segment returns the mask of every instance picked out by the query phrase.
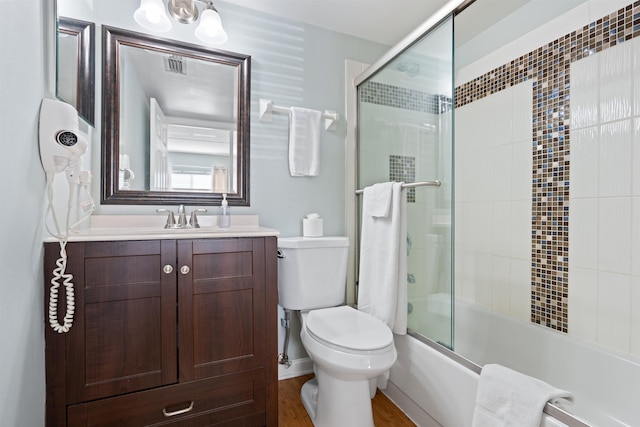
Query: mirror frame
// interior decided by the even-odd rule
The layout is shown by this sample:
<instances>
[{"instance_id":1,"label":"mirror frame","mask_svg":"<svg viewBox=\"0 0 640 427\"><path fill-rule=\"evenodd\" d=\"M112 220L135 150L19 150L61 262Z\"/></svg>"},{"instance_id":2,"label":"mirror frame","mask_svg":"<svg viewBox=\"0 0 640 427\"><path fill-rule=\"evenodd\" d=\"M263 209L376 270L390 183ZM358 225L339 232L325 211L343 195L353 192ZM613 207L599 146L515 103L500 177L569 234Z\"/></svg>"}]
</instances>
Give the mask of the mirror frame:
<instances>
[{"instance_id":1,"label":"mirror frame","mask_svg":"<svg viewBox=\"0 0 640 427\"><path fill-rule=\"evenodd\" d=\"M62 100L68 102L75 101L75 107L77 111L88 124L93 126L95 121L95 43L95 23L61 16L57 20L57 34L66 34L77 38L77 52L78 56L77 60L76 81L76 100ZM56 92L58 83L56 80Z\"/></svg>"},{"instance_id":2,"label":"mirror frame","mask_svg":"<svg viewBox=\"0 0 640 427\"><path fill-rule=\"evenodd\" d=\"M219 205L222 200L222 193L137 190L119 190L120 102L120 46L127 46L182 56L236 67L238 75L237 104L237 174L237 192L226 194L230 206L250 206L249 199L250 107L250 56L167 39L107 26L103 26L102 35L103 68L102 77L102 128L101 167L102 183L101 200L103 204L128 204L145 205L149 204L164 205L170 204L199 205Z\"/></svg>"}]
</instances>

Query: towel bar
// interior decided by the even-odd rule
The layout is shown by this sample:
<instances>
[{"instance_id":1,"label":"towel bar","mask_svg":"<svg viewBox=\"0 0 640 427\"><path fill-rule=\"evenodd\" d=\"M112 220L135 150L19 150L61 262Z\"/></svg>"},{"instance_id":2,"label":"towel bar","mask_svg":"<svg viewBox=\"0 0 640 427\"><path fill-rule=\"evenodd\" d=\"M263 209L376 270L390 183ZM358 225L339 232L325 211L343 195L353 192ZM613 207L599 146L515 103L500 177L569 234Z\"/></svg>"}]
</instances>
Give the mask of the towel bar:
<instances>
[{"instance_id":1,"label":"towel bar","mask_svg":"<svg viewBox=\"0 0 640 427\"><path fill-rule=\"evenodd\" d=\"M274 105L272 100L260 99L260 107L259 120L265 122L270 122L272 119L272 113L291 114L291 108ZM333 131L337 129L337 122L339 119L339 113L335 112L336 111L325 110L321 117L325 119L325 129Z\"/></svg>"},{"instance_id":2,"label":"towel bar","mask_svg":"<svg viewBox=\"0 0 640 427\"><path fill-rule=\"evenodd\" d=\"M408 183L404 183L401 188L407 188L424 187L422 186L431 187L439 187L442 185L441 181L437 180L432 180L434 181L425 181ZM362 189L360 190L356 190L355 193L357 195L363 194L364 190Z\"/></svg>"}]
</instances>

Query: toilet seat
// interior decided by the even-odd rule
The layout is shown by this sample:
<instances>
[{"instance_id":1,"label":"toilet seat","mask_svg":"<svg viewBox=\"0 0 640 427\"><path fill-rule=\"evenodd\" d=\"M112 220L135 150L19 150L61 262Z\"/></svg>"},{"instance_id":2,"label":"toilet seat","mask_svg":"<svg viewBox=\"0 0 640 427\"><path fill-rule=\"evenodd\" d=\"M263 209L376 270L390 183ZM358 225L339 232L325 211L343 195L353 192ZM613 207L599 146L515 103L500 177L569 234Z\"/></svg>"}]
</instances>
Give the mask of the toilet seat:
<instances>
[{"instance_id":1,"label":"toilet seat","mask_svg":"<svg viewBox=\"0 0 640 427\"><path fill-rule=\"evenodd\" d=\"M389 347L393 345L393 335L388 326L378 319L366 313L347 306L335 307L310 311L305 322L305 328L311 337L329 347L348 353L375 353L388 351Z\"/></svg>"}]
</instances>

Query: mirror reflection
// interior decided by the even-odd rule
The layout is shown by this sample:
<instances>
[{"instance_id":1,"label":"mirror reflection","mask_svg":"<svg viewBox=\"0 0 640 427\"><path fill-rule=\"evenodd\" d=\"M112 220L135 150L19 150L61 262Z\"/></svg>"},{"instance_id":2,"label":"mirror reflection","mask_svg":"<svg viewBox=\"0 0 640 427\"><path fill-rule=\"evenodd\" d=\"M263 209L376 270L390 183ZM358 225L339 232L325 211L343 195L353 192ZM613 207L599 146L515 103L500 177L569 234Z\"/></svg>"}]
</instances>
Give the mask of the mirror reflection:
<instances>
[{"instance_id":1,"label":"mirror reflection","mask_svg":"<svg viewBox=\"0 0 640 427\"><path fill-rule=\"evenodd\" d=\"M234 97L238 90L238 76L234 68L222 63L204 61L164 52L152 51L133 46L122 46L120 53L120 100L121 112L120 123L121 131L119 144L120 156L119 190L196 191L222 193L237 193L237 179L234 172L237 159L237 104ZM137 143L140 139L149 141L149 145Z\"/></svg>"}]
</instances>

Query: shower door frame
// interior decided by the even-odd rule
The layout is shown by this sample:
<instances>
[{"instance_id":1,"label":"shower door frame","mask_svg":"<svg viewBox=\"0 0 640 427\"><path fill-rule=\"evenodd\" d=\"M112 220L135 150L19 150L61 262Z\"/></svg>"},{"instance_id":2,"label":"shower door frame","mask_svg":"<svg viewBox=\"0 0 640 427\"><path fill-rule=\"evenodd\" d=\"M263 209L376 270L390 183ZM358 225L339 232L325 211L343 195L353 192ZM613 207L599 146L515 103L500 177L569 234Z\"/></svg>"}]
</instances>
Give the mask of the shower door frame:
<instances>
[{"instance_id":1,"label":"shower door frame","mask_svg":"<svg viewBox=\"0 0 640 427\"><path fill-rule=\"evenodd\" d=\"M353 73L354 66L347 63L347 83L353 83L347 96L347 119L354 116L355 120L348 120L352 125L347 132L347 148L346 159L347 165L357 165L352 176L347 175L347 186L345 205L347 209L347 228L354 250L352 259L354 273L350 276L355 280L358 276L359 245L360 237L359 219L360 213L355 194L358 178L358 131L360 124L360 119L358 105L358 86L369 79L395 59L428 36L451 18L451 47L453 56L453 37L455 16L477 0L451 0L420 26L410 33L399 43L386 52L383 56L354 77L350 77ZM426 336L409 328L408 334L421 341L431 344L440 345L448 349L452 349L454 345L454 330L452 322L450 328L450 346ZM353 286L348 286L347 297L347 303L355 303L355 295L357 295L357 280ZM453 287L454 279L454 264L452 259L451 266L451 322L454 321ZM454 117L452 104L451 133L451 145L454 141ZM453 256L454 246L453 227L451 233L451 259ZM453 84L454 64L452 55L451 81L453 101ZM454 211L452 193L451 200L451 208L452 226ZM450 178L453 178L453 164Z\"/></svg>"}]
</instances>

